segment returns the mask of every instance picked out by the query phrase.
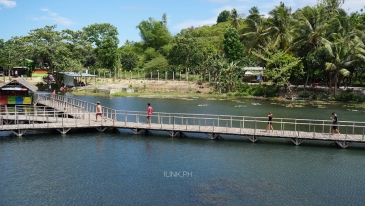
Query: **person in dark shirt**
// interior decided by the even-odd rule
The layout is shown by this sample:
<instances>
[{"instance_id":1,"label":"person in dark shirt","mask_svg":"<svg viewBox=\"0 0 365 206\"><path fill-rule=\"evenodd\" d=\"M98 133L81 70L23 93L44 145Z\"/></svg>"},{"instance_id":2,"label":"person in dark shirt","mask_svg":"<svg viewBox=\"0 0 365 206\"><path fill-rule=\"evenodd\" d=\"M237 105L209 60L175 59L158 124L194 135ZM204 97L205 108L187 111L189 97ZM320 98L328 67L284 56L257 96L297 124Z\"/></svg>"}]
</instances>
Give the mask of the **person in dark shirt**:
<instances>
[{"instance_id":1,"label":"person in dark shirt","mask_svg":"<svg viewBox=\"0 0 365 206\"><path fill-rule=\"evenodd\" d=\"M339 134L340 134L338 128L337 129L338 125L337 127L338 119L337 114L334 112L333 112L331 117L329 118L331 118L333 122L332 131L331 135L333 135L335 131Z\"/></svg>"},{"instance_id":2,"label":"person in dark shirt","mask_svg":"<svg viewBox=\"0 0 365 206\"><path fill-rule=\"evenodd\" d=\"M274 131L272 124L272 122L273 114L270 112L269 112L268 117L268 122L265 132L268 130L270 131L271 128L272 132Z\"/></svg>"}]
</instances>

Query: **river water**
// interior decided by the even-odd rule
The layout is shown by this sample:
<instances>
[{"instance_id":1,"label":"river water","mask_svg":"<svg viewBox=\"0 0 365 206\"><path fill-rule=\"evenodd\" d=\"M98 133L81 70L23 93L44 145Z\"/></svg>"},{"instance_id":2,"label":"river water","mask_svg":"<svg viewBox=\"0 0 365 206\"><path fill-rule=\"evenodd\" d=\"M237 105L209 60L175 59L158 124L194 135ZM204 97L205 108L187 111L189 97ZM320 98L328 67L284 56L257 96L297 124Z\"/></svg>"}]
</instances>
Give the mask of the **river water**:
<instances>
[{"instance_id":1,"label":"river water","mask_svg":"<svg viewBox=\"0 0 365 206\"><path fill-rule=\"evenodd\" d=\"M154 132L150 135L136 135L122 129L121 133L101 132L68 133L65 137L57 133L26 136L21 138L9 137L3 132L0 141L0 205L365 205L365 145L351 145L346 149L340 149L332 142L305 142L296 147L287 139L261 139L254 144L244 138L238 138L225 141L208 140L192 135L187 138L172 138L164 133ZM274 117L308 118L315 119L327 119L334 110L342 121L364 121L364 109L352 105L300 104L277 103L253 100L214 100L187 98L174 99L125 97L109 98L78 96L76 98L92 102L100 101L102 106L124 110L145 111L148 101L152 104L154 111L167 112L200 113L257 116L266 116L269 111L274 113Z\"/></svg>"}]
</instances>

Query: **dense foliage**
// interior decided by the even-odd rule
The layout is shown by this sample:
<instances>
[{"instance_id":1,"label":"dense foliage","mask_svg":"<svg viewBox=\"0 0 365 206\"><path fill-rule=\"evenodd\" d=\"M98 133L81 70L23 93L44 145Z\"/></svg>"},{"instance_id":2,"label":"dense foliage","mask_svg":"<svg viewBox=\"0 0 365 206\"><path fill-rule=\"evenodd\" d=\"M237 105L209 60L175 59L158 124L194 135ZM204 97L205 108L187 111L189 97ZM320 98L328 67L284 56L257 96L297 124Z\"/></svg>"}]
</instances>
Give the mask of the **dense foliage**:
<instances>
[{"instance_id":1,"label":"dense foliage","mask_svg":"<svg viewBox=\"0 0 365 206\"><path fill-rule=\"evenodd\" d=\"M200 81L212 81L217 87L217 91L226 92L247 92L247 87L243 82L246 72L243 67L264 67L265 79L266 84L278 86L294 84L302 84L306 86L313 82L319 82L333 88L332 93L336 94L337 85L346 83L348 85L363 85L365 73L364 65L365 61L365 15L362 9L353 13L349 14L342 8L343 0L320 0L317 5L311 7L307 6L294 12L282 2L271 10L268 17L261 15L258 7L250 8L248 16L237 14L236 10L229 11L225 10L221 12L217 18L217 24L211 26L193 27L184 29L173 37L168 30L166 14L163 14L161 22L151 18L141 21L136 27L140 32L142 42L131 42L127 40L124 45L118 48L119 41L117 28L107 23L89 25L78 31L65 30L57 31L55 25L31 30L27 36L17 36L5 41L0 38L0 67L9 68L33 62L33 68L47 68L51 73L62 71L80 71L84 68L88 68L97 72L108 70L115 76L124 71L140 71L158 73L173 72L186 73L186 79L190 73L199 76ZM266 87L261 87L252 93L262 93Z\"/></svg>"}]
</instances>

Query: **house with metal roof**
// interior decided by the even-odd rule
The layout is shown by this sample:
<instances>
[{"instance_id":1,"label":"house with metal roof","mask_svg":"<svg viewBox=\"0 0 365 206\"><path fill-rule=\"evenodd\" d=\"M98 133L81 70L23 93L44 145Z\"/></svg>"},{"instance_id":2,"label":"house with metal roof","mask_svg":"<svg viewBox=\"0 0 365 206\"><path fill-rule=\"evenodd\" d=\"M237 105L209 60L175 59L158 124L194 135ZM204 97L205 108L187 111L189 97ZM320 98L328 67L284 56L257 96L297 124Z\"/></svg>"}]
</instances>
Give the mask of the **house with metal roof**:
<instances>
[{"instance_id":1,"label":"house with metal roof","mask_svg":"<svg viewBox=\"0 0 365 206\"><path fill-rule=\"evenodd\" d=\"M21 78L15 78L10 81L10 82L0 85L0 104L9 105L25 105L32 104L33 102L33 93L37 91L39 87L37 87L31 83Z\"/></svg>"},{"instance_id":2,"label":"house with metal roof","mask_svg":"<svg viewBox=\"0 0 365 206\"><path fill-rule=\"evenodd\" d=\"M264 68L262 67L244 67L243 70L245 71L245 75L261 75L262 77L263 73Z\"/></svg>"},{"instance_id":3,"label":"house with metal roof","mask_svg":"<svg viewBox=\"0 0 365 206\"><path fill-rule=\"evenodd\" d=\"M244 81L249 82L256 83L262 81L262 79L264 75L264 68L262 67L244 67L243 70L245 71L243 79Z\"/></svg>"},{"instance_id":4,"label":"house with metal roof","mask_svg":"<svg viewBox=\"0 0 365 206\"><path fill-rule=\"evenodd\" d=\"M59 72L63 77L63 81L65 86L72 87L83 86L87 85L87 80L93 77L95 80L96 82L96 75L94 75L86 73L68 72ZM82 81L82 78L86 79L85 80L85 82Z\"/></svg>"}]
</instances>

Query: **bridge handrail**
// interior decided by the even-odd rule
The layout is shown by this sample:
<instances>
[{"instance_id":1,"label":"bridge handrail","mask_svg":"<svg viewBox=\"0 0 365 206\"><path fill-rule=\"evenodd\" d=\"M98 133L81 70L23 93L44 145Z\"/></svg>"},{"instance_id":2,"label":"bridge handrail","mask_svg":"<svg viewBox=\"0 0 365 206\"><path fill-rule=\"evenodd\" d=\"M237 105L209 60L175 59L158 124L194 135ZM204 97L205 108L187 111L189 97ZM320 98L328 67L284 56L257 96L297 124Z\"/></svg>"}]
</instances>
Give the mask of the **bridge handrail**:
<instances>
[{"instance_id":1,"label":"bridge handrail","mask_svg":"<svg viewBox=\"0 0 365 206\"><path fill-rule=\"evenodd\" d=\"M67 97L62 95L57 95L47 96L43 94L37 94L36 100L41 99L52 100L52 98L57 101L62 102L66 102L75 107L77 107L91 113L96 113L96 104L77 99L71 97ZM228 115L206 114L179 113L154 112L155 116L156 115L164 116L162 115L171 116L189 116L193 117L202 116L206 117L219 118L220 120L224 120L227 118L232 119L245 119L249 118L254 119L262 119L264 120L268 118L266 117L240 116L241 115ZM125 114L125 113L130 114L144 114L147 112L141 111L117 110L103 106L103 115L108 117L112 119L116 118L116 115ZM303 121L312 122L321 122L322 124L326 122L332 122L332 120L301 119L290 118L274 118L274 121L290 121L299 122ZM357 125L365 125L365 122L353 121L340 121L338 122Z\"/></svg>"},{"instance_id":2,"label":"bridge handrail","mask_svg":"<svg viewBox=\"0 0 365 206\"><path fill-rule=\"evenodd\" d=\"M152 119L154 117L159 119L152 122L153 124L166 125L173 124L180 125L208 126L205 122L203 125L202 121L208 121L212 120L212 126L219 127L238 128L242 128L257 129L257 123L267 123L267 121L253 120L234 120L234 122L238 122L240 126L236 125L229 124L227 119L225 125L220 125L213 123L219 120L215 118L196 118L186 117L166 116L162 116L152 115ZM317 126L323 127L323 128L327 127L329 128L333 126L333 124L324 124L304 123L282 122L273 122L274 125L287 125L285 130L292 131L299 131L304 130L309 126L309 131ZM33 120L41 114L37 113L28 113L22 116L26 116L25 120ZM364 130L365 126L347 125L336 125L340 128L361 128ZM94 116L89 112L89 122L84 122L84 119L74 118L75 122L80 121L84 123L90 124ZM1 119L4 119L15 116L17 120L23 120L25 119L18 119L18 117L23 115L3 115ZM41 115L43 118L37 120L49 121L52 116L44 115ZM255 126L245 127L243 123L251 122L255 123ZM55 115L54 118L59 119L66 119L64 115ZM83 113L71 113L67 115L76 116ZM182 119L180 124L176 123L176 119ZM288 128L288 125L296 126L293 128ZM56 112L49 111L48 114L53 114ZM72 121L72 118L66 118L71 121ZM138 117L143 117L146 115L142 115ZM281 130L284 128L276 129L277 130ZM135 122L137 123L140 121L136 120ZM133 121L128 121L130 124ZM353 130L353 135L356 132ZM32 114L36 114L33 117ZM171 123L171 119L173 119L172 123ZM168 124L166 121L170 121ZM195 121L188 121L193 120Z\"/></svg>"},{"instance_id":3,"label":"bridge handrail","mask_svg":"<svg viewBox=\"0 0 365 206\"><path fill-rule=\"evenodd\" d=\"M85 113L81 112L69 112L65 113L61 111L53 110L46 110L47 106L35 106L32 108L37 108L38 110L33 109L33 111L20 111L15 109L14 111L9 111L8 114L2 115L5 116L22 116L20 115L27 116L48 116L52 115L54 116L58 115L58 116L62 115L62 114L71 116L75 118L80 116ZM173 118L178 119L183 119L206 120L226 121L239 122L252 122L265 123L269 122L265 119L266 120L260 120L259 118L251 119L226 119L210 117L197 117L175 116L164 116L157 114L153 114L152 117L155 117L161 119L169 119ZM324 125L329 126L333 126L333 124L325 124L321 123L321 124L309 122L310 123L296 122L276 121L272 121L273 124L281 124L312 125L316 125L320 126ZM336 125L342 126L363 127L365 127L365 126L346 124L341 124L347 122L340 122ZM144 113L140 113L139 112L138 117L145 117L148 116ZM125 114L129 116L135 117L136 113L129 114L127 113L123 113L121 114ZM93 117L94 115L90 113ZM129 121L127 122L131 122L133 121ZM17 106L14 107L17 108Z\"/></svg>"},{"instance_id":4,"label":"bridge handrail","mask_svg":"<svg viewBox=\"0 0 365 206\"><path fill-rule=\"evenodd\" d=\"M65 113L63 114L58 111L51 111L43 110L43 114L35 112L25 112L21 114L17 111L12 112L8 115L1 115L1 122L7 118L16 122L16 125L11 126L18 129L37 128L54 128L60 127L51 122L62 122L62 127L77 127L77 125L90 125L95 123L94 118L96 117L91 113L86 114L77 112ZM223 119L207 117L198 117L200 118L181 116L162 116L154 113L151 118L151 124L161 129L166 129L180 125L186 126L186 131L189 126L199 126L199 132L201 127L206 126L213 128L211 132L215 131L219 128L226 130L230 128L234 128L239 129L240 133L244 129L253 129L255 132L261 130L261 131L265 129L267 122L266 120L250 119ZM334 124L326 124L291 122L286 122L284 121L278 122L273 121L273 125L278 133L286 131L297 132L298 137L300 132L310 132L315 137L316 133L328 134L331 133L331 128ZM349 135L358 135L362 136L361 141L364 141L365 126L351 125L340 125L336 125L341 129L343 134L345 134L345 138ZM132 123L136 123L141 126L146 126L143 120L145 119L146 115L145 113L136 114L126 114L127 118L120 121L118 121L126 126ZM82 115L89 117L87 119L79 118L75 118ZM35 106L35 108L45 109L45 106ZM29 120L28 124L21 124L25 120ZM114 124L117 118L109 120ZM99 124L104 125L104 121L100 119ZM5 125L0 125L0 129L4 129ZM134 118L130 120L129 116ZM142 117L143 121L139 121ZM38 123L43 121L43 124ZM136 126L129 126L132 128Z\"/></svg>"},{"instance_id":5,"label":"bridge handrail","mask_svg":"<svg viewBox=\"0 0 365 206\"><path fill-rule=\"evenodd\" d=\"M35 102L38 103L42 103L42 101L47 101L52 102L52 106L57 107L59 107L55 109L62 109L70 112L70 109L75 108L81 109L89 113L96 113L96 108L97 104L96 103L92 103L74 98L56 94L49 96L42 94L35 94ZM117 110L108 107L102 106L102 111L103 115L109 118L114 118L116 112L115 111Z\"/></svg>"},{"instance_id":6,"label":"bridge handrail","mask_svg":"<svg viewBox=\"0 0 365 206\"><path fill-rule=\"evenodd\" d=\"M190 117L194 117L198 116L199 117L201 116L214 118L218 118L221 120L231 119L233 120L234 118L239 119L262 119L267 122L268 117L260 117L248 116L228 115L207 114L202 114L182 113L174 113L158 112L154 112L154 115L164 116L170 116L179 117L183 116ZM288 121L289 120L299 122L303 121L312 122L328 122L332 123L332 120L326 120L306 119L285 118L274 118L273 121L278 122L284 121L284 120ZM119 110L115 110L116 114L134 114L134 115L138 114L142 115L145 114L146 116L146 112L140 111ZM353 124L358 125L356 124L365 125L365 122L353 121L339 121L339 123L344 123Z\"/></svg>"},{"instance_id":7,"label":"bridge handrail","mask_svg":"<svg viewBox=\"0 0 365 206\"><path fill-rule=\"evenodd\" d=\"M163 124L169 125L170 124L177 124L205 126L221 127L247 129L245 128L257 129L263 127L267 124L267 117L242 116L234 115L202 114L180 113L155 112L152 116L152 123L160 125L163 127ZM38 95L36 99L38 101L46 101L57 106L66 106L65 114L72 115L76 118L83 119L87 114L89 118L89 125L96 112L96 104L72 98L59 95L48 96L42 95ZM274 118L273 120L276 130L299 131L306 131L313 132L319 129L321 129L323 133L332 127L333 125L331 120L300 119L288 118ZM106 107L103 106L103 115L114 122L124 122L125 124L130 123L141 123L145 122L146 115L146 111L139 111L117 110ZM352 134L361 133L362 128L362 135L364 135L365 122L349 121L341 121L336 125L340 128L346 128L346 135L348 132L348 128L352 129ZM61 107L61 112L63 112Z\"/></svg>"}]
</instances>

